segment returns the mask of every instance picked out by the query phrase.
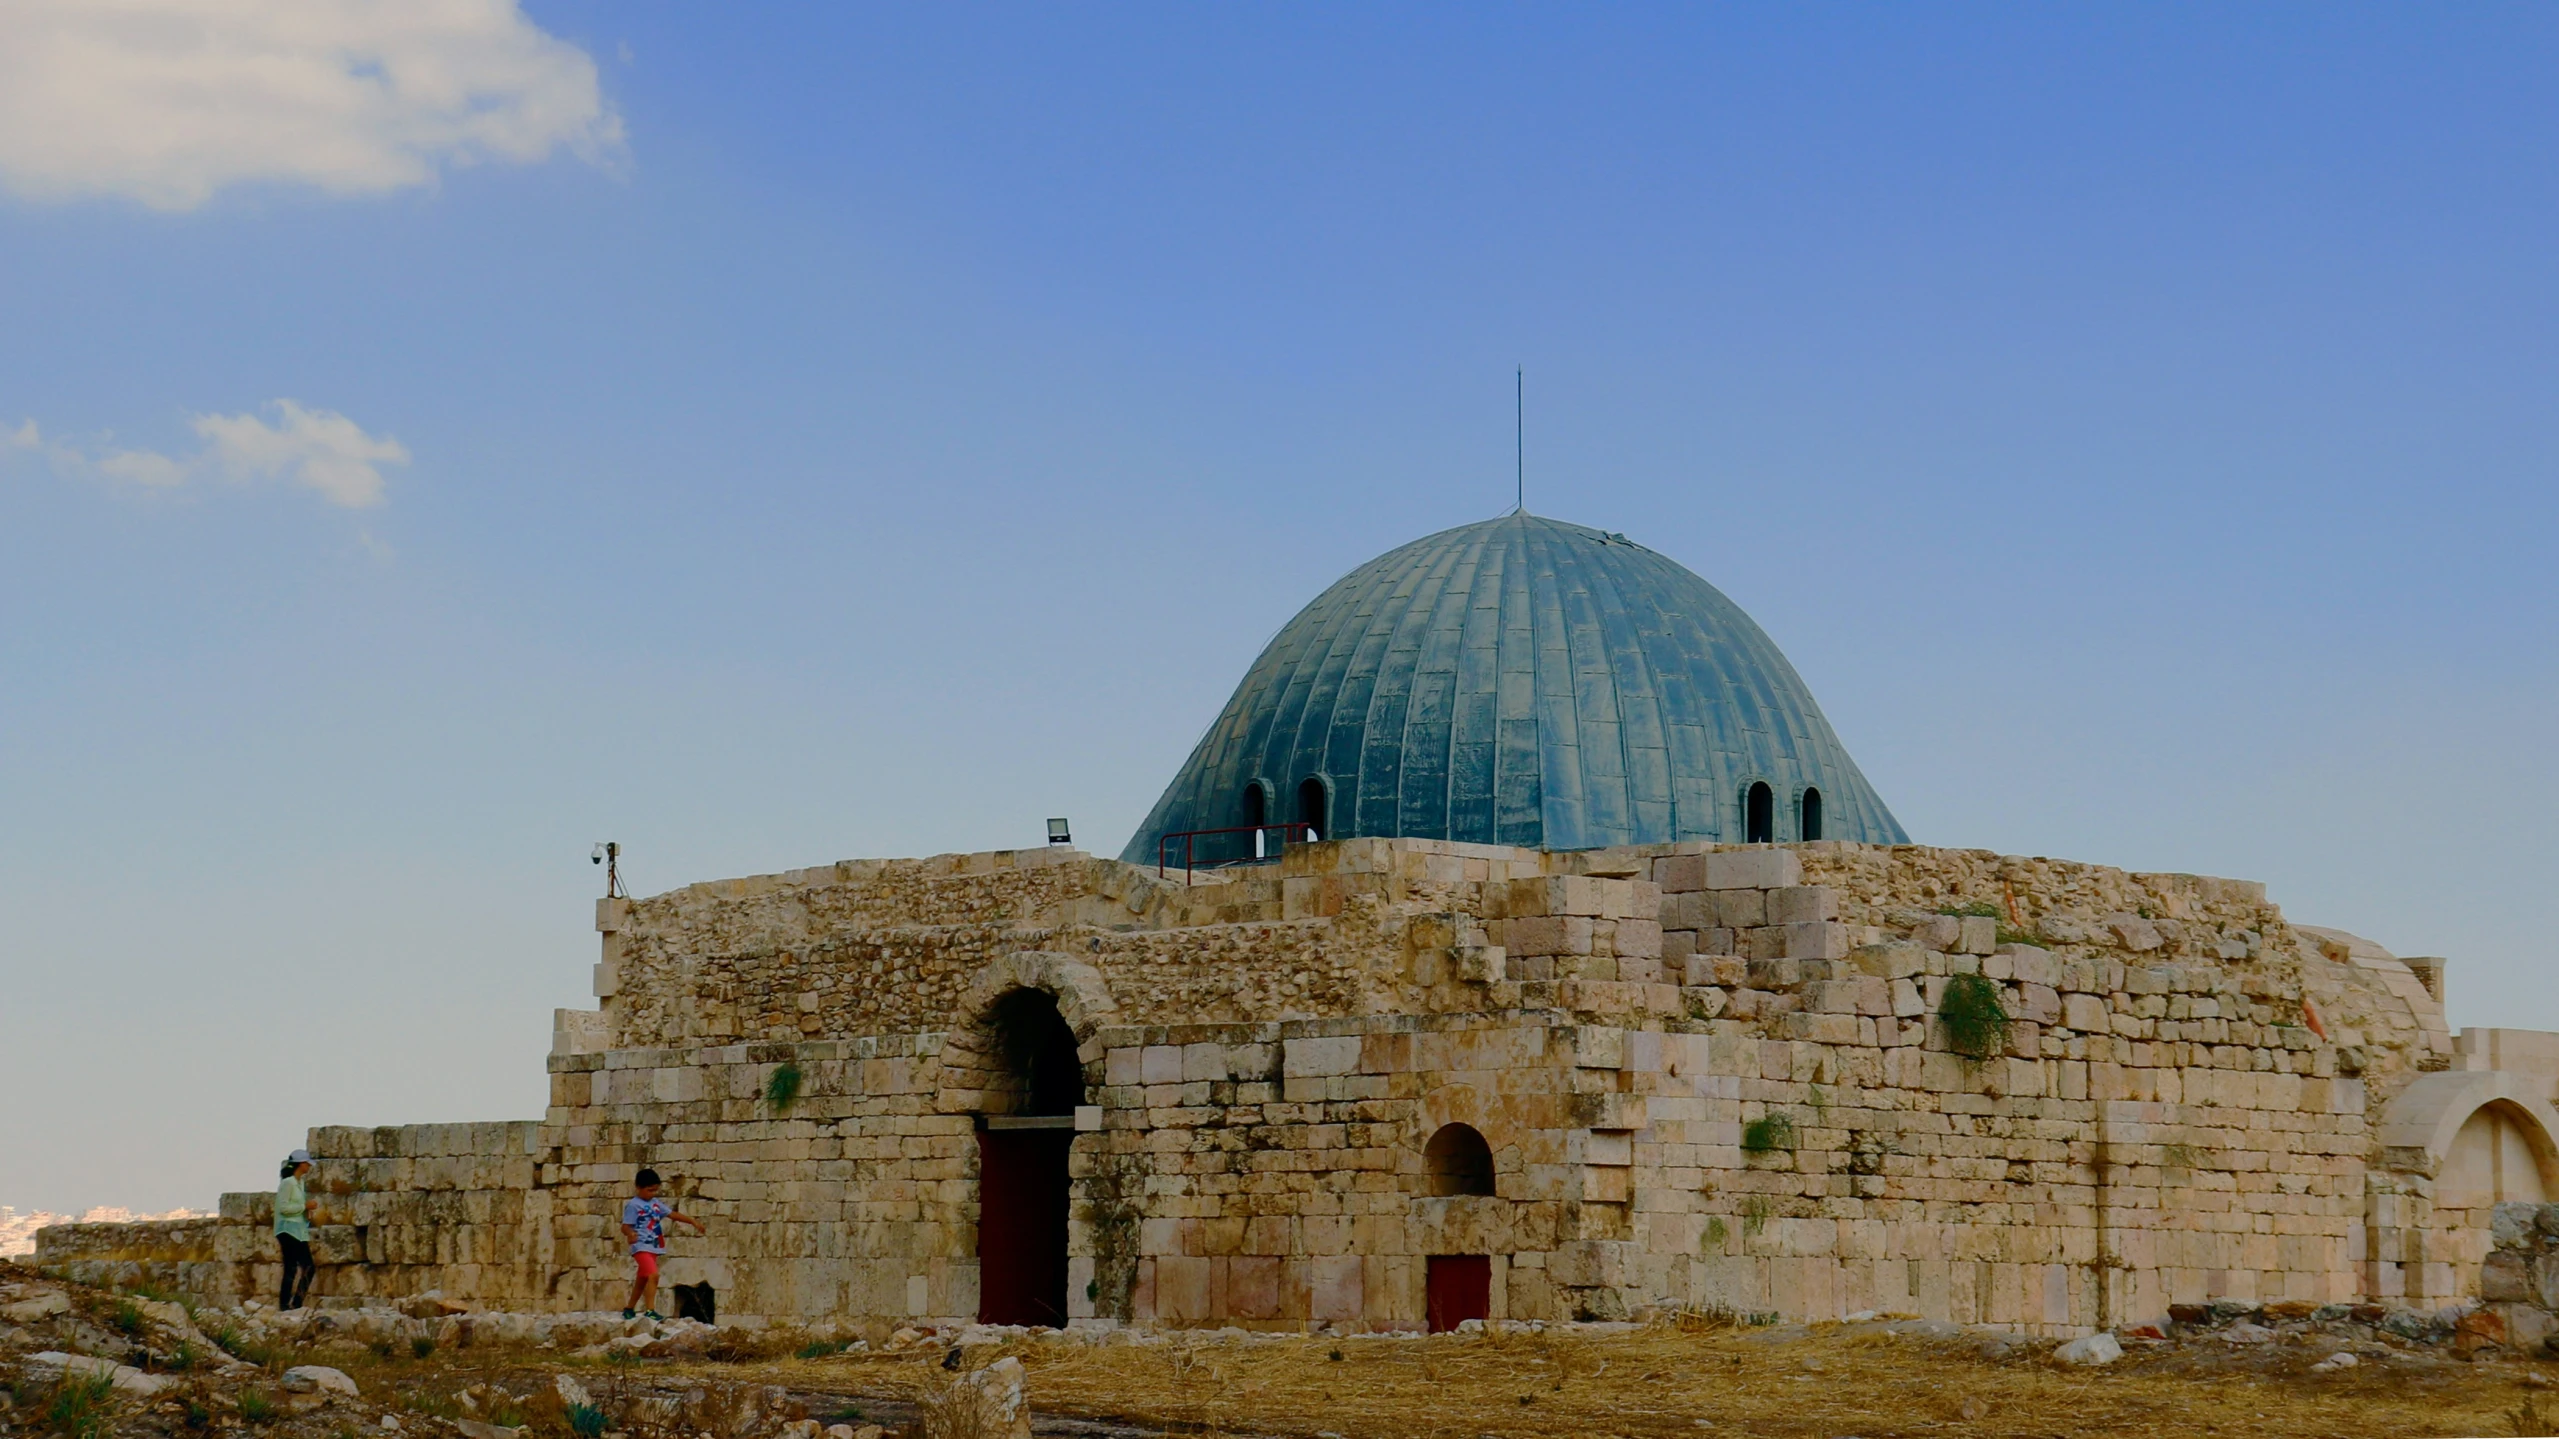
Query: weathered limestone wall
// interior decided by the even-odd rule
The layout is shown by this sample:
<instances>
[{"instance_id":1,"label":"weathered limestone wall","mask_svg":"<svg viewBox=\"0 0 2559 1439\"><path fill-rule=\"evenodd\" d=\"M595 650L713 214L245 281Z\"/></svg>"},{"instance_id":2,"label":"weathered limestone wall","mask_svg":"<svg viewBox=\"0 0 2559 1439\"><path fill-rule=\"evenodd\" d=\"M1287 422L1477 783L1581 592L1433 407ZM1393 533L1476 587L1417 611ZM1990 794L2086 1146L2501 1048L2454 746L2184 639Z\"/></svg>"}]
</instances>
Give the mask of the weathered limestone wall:
<instances>
[{"instance_id":1,"label":"weathered limestone wall","mask_svg":"<svg viewBox=\"0 0 2559 1439\"><path fill-rule=\"evenodd\" d=\"M2508 1202L2494 1206L2491 1225L2492 1247L2483 1264L2481 1295L2503 1333L2502 1342L2528 1353L2559 1331L2559 1204Z\"/></svg>"},{"instance_id":2,"label":"weathered limestone wall","mask_svg":"<svg viewBox=\"0 0 2559 1439\"><path fill-rule=\"evenodd\" d=\"M669 1277L717 1283L726 1313L953 1320L976 1312L977 1119L1012 1103L987 1011L1018 986L1053 993L1081 1048L1088 1105L1075 1116L1069 1305L1079 1319L1171 1324L1416 1326L1429 1255L1491 1254L1496 1315L1567 1318L1706 1304L1805 1319L1878 1308L2069 1335L2205 1299L2449 1298L2476 1291L2494 1194L2435 1193L2466 1115L2492 1100L2539 1127L2551 1083L2459 1069L2534 1041L2490 1039L2458 1052L2440 1017L2441 962L2402 962L2348 935L2291 926L2255 884L1919 847L1691 845L1569 853L1358 839L1291 849L1280 862L1184 880L1059 850L838 865L601 904L600 1013L561 1015L548 1116L538 1124L312 1133L323 1162L323 1292L393 1295L431 1290L511 1308L615 1307L628 1276L613 1218L636 1166L654 1165L712 1234L678 1239ZM195 1287L271 1287L263 1223L228 1202L215 1235L43 1238L45 1262L160 1264ZM1957 1055L1935 1014L1949 983L1970 974L1995 984L2010 1017L2004 1054ZM1431 1196L1422 1147L1446 1123L1480 1129L1496 1154L1495 1196ZM798 1097L777 1110L766 1088L784 1064L799 1072ZM1773 1116L1792 1137L1746 1149Z\"/></svg>"},{"instance_id":3,"label":"weathered limestone wall","mask_svg":"<svg viewBox=\"0 0 2559 1439\"><path fill-rule=\"evenodd\" d=\"M1390 1010L1414 997L1398 972L1419 854L1359 841L1301 849L1281 865L1163 882L1150 871L1061 849L855 863L692 887L649 899L599 903L606 953L596 976L611 1047L656 1048L718 1040L790 1041L815 1037L949 1029L964 992L988 964L1011 952L1065 950L1090 958L1125 1015L1159 1021L1249 1020ZM1495 873L1539 873L1534 851L1439 845L1440 857L1480 882Z\"/></svg>"},{"instance_id":4,"label":"weathered limestone wall","mask_svg":"<svg viewBox=\"0 0 2559 1439\"><path fill-rule=\"evenodd\" d=\"M536 1308L551 1307L548 1230L552 1192L542 1184L543 1127L538 1121L366 1128L326 1127L309 1130L308 1146L319 1159L308 1189L313 1255L326 1281L322 1291L342 1297L398 1297L436 1290ZM223 1194L217 1218L144 1224L59 1226L39 1232L37 1261L85 1282L147 1287L229 1301L275 1295L280 1275L271 1192Z\"/></svg>"}]
</instances>

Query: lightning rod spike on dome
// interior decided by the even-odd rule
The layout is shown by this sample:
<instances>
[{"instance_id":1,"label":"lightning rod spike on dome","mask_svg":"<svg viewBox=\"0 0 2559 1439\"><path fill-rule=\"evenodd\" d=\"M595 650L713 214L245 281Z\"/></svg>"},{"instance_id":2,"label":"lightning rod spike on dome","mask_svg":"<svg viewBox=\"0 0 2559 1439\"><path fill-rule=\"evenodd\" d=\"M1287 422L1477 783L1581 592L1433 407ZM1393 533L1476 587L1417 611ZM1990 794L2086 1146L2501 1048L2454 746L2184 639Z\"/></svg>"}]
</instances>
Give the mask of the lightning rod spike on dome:
<instances>
[{"instance_id":1,"label":"lightning rod spike on dome","mask_svg":"<svg viewBox=\"0 0 2559 1439\"><path fill-rule=\"evenodd\" d=\"M1515 369L1515 508L1513 513L1524 515L1524 365Z\"/></svg>"}]
</instances>

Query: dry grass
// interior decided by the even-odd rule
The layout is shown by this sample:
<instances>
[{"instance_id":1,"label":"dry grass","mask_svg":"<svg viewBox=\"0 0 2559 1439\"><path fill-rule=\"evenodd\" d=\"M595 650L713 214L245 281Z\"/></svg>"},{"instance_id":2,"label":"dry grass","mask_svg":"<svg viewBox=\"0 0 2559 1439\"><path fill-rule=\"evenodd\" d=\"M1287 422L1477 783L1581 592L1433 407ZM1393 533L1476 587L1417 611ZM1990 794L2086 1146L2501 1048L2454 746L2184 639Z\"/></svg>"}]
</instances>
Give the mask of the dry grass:
<instances>
[{"instance_id":1,"label":"dry grass","mask_svg":"<svg viewBox=\"0 0 2559 1439\"><path fill-rule=\"evenodd\" d=\"M1982 1358L1973 1339L1933 1340L1832 1325L1798 1336L1700 1321L1607 1337L1570 1333L1235 1342L1198 1334L1145 1345L1019 1344L966 1350L964 1367L980 1367L1008 1353L1025 1363L1034 1411L1112 1420L1173 1432L1355 1439L1568 1439L1724 1436L1994 1439L2153 1435L2259 1438L2559 1434L2559 1394L2551 1367L2507 1361L2462 1363L2438 1348L2415 1363L2389 1356L2328 1376L2305 1372L2334 1344L2274 1344L2242 1350L2207 1341L2142 1352L2102 1371L2058 1368L2035 1349L2006 1360ZM950 1387L942 1350L792 1359L794 1335L762 1333L721 1349L731 1362L613 1363L517 1350L367 1353L344 1346L277 1352L270 1364L331 1363L357 1376L369 1403L420 1415L458 1410L461 1389L481 1391L480 1415L531 1420L525 1439L567 1439L567 1415L550 1389L553 1374L572 1372L612 1408L639 1394L701 1391L688 1435L745 1408L745 1386L779 1384L806 1393L930 1400ZM178 1411L218 1390L266 1396L263 1376L243 1384L192 1371L167 1414L120 1405L115 1433L201 1434ZM335 1433L348 1416L334 1409L258 1431L278 1436ZM107 1296L82 1289L74 1298L99 1323L113 1308ZM25 1391L14 1408L22 1424L50 1394Z\"/></svg>"},{"instance_id":2,"label":"dry grass","mask_svg":"<svg viewBox=\"0 0 2559 1439\"><path fill-rule=\"evenodd\" d=\"M1831 1331L1776 1345L1743 1334L1661 1327L1626 1336L1527 1335L1229 1343L1206 1337L1158 1346L1010 1346L1029 1369L1034 1410L1219 1434L1340 1435L1347 1439L1579 1439L1726 1434L1811 1439L1921 1435L1992 1439L2161 1434L2277 1436L2496 1435L2548 1431L2523 1406L2559 1416L2559 1405L2522 1387L2524 1364L2448 1362L2416 1369L2383 1360L2332 1376L2300 1372L2326 1350L2301 1348L2245 1356L2246 1372L2195 1373L2178 1359L2138 1356L2111 1370L2066 1370L2037 1355L2001 1361L1980 1359L1967 1343ZM929 1357L859 1356L782 1366L792 1386L920 1398L945 1378Z\"/></svg>"}]
</instances>

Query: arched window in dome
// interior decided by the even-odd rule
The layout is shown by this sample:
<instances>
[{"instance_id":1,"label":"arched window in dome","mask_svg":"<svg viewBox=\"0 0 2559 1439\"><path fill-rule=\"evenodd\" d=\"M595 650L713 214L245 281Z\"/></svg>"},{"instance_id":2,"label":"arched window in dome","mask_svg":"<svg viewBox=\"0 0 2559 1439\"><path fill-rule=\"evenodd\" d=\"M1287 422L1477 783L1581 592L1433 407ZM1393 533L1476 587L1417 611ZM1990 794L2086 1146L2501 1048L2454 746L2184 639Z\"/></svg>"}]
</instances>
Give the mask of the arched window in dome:
<instances>
[{"instance_id":1,"label":"arched window in dome","mask_svg":"<svg viewBox=\"0 0 2559 1439\"><path fill-rule=\"evenodd\" d=\"M1765 781L1754 781L1745 793L1744 843L1768 843L1774 840L1773 790Z\"/></svg>"},{"instance_id":2,"label":"arched window in dome","mask_svg":"<svg viewBox=\"0 0 2559 1439\"><path fill-rule=\"evenodd\" d=\"M1295 821L1306 828L1299 833L1309 840L1320 839L1329 831L1328 792L1320 777L1310 776L1301 782L1297 792Z\"/></svg>"},{"instance_id":3,"label":"arched window in dome","mask_svg":"<svg viewBox=\"0 0 2559 1439\"><path fill-rule=\"evenodd\" d=\"M1493 1196L1496 1192L1493 1157L1488 1144L1479 1131L1464 1123L1451 1123L1435 1132L1426 1145L1424 1159L1431 1195L1441 1197L1465 1195Z\"/></svg>"},{"instance_id":4,"label":"arched window in dome","mask_svg":"<svg viewBox=\"0 0 2559 1439\"><path fill-rule=\"evenodd\" d=\"M1248 852L1252 858L1260 859L1266 856L1263 832L1258 827L1268 823L1268 803L1264 786L1258 780L1248 784L1245 788L1242 824L1257 827L1248 837Z\"/></svg>"},{"instance_id":5,"label":"arched window in dome","mask_svg":"<svg viewBox=\"0 0 2559 1439\"><path fill-rule=\"evenodd\" d=\"M1799 802L1799 836L1802 840L1811 841L1823 838L1823 798L1818 788L1807 787L1802 793Z\"/></svg>"}]
</instances>

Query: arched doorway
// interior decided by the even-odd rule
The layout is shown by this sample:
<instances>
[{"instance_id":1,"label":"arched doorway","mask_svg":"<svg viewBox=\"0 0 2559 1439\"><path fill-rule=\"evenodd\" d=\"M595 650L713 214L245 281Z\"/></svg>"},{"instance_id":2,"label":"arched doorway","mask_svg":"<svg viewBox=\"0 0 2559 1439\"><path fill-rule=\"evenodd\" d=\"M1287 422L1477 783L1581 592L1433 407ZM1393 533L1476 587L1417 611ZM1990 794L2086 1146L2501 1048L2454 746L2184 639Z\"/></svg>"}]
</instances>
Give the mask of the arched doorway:
<instances>
[{"instance_id":1,"label":"arched doorway","mask_svg":"<svg viewBox=\"0 0 2559 1439\"><path fill-rule=\"evenodd\" d=\"M1490 1318L1491 1260L1489 1254L1429 1254L1425 1268L1426 1327L1432 1332L1447 1332L1467 1321ZM1434 1198L1489 1197L1496 1195L1495 1166L1491 1150L1482 1133L1466 1123L1448 1123L1436 1130L1425 1145L1424 1158L1430 1193Z\"/></svg>"},{"instance_id":2,"label":"arched doorway","mask_svg":"<svg viewBox=\"0 0 2559 1439\"><path fill-rule=\"evenodd\" d=\"M1807 787L1802 793L1799 803L1799 838L1806 841L1816 841L1823 838L1823 801L1820 791L1816 788Z\"/></svg>"},{"instance_id":3,"label":"arched doorway","mask_svg":"<svg viewBox=\"0 0 2559 1439\"><path fill-rule=\"evenodd\" d=\"M978 1244L981 1323L1064 1327L1067 1321L1069 1159L1075 1110L1084 1100L1084 1080L1075 1037L1049 992L1028 988L1013 990L997 1000L989 1014L999 1065L997 1077L987 1086L979 1133L980 1157Z\"/></svg>"}]
</instances>

